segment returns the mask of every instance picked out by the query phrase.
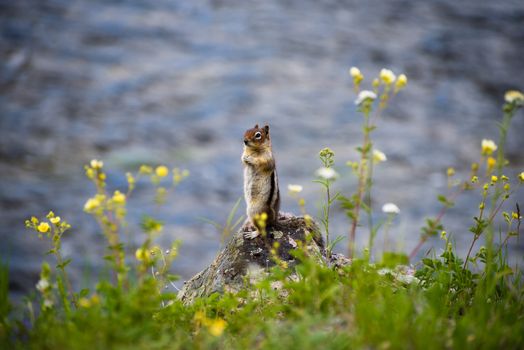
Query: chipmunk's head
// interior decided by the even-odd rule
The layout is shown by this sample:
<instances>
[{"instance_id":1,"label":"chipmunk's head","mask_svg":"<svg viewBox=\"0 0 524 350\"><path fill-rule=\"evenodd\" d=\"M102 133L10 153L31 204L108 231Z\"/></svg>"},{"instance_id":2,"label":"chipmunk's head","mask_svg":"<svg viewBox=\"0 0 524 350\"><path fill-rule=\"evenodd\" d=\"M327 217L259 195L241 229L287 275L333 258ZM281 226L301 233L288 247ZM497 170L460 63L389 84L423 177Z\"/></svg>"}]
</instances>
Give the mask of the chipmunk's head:
<instances>
[{"instance_id":1,"label":"chipmunk's head","mask_svg":"<svg viewBox=\"0 0 524 350\"><path fill-rule=\"evenodd\" d=\"M262 148L270 144L269 125L265 125L263 128L259 128L258 123L252 128L247 130L244 135L244 145L248 147L257 148Z\"/></svg>"}]
</instances>

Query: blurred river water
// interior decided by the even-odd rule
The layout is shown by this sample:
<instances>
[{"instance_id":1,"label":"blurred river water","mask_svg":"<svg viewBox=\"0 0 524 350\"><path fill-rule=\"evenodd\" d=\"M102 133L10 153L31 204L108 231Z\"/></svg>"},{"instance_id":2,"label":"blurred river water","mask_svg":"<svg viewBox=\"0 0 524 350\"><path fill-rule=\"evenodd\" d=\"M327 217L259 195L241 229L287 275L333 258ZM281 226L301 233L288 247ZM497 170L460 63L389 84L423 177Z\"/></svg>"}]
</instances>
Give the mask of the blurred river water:
<instances>
[{"instance_id":1,"label":"blurred river water","mask_svg":"<svg viewBox=\"0 0 524 350\"><path fill-rule=\"evenodd\" d=\"M395 202L401 210L390 231L390 239L398 242L398 250L409 251L416 245L425 217L436 215L440 209L437 194L447 194L446 168L455 166L458 178L467 176L471 162L478 161L482 138L497 139L504 92L509 89L524 89L524 3L520 1L380 0L360 1L202 1L0 0L0 220L1 258L9 261L12 293L25 293L36 284L41 261L50 246L24 227L24 220L32 215L43 216L51 209L74 226L64 240L64 254L72 258L76 285L88 285L103 268L104 240L93 219L82 211L84 202L95 190L84 176L83 165L93 158L104 160L110 189L126 190L125 172L136 170L141 163L190 169L191 176L172 193L165 208L152 205L152 187L145 181L139 182L129 206L131 241L138 242L145 238L137 226L142 214L151 214L166 223L160 243L167 247L175 238L184 242L172 271L186 279L211 262L220 247L219 233L202 218L223 223L242 191L241 151L243 131L257 123L270 123L283 197L282 210L298 213L296 202L286 192L287 184L303 184L307 210L316 217L323 192L312 180L319 165L318 151L325 146L335 150L336 169L342 175L334 187L348 196L356 189L356 182L345 162L358 159L355 149L361 142L361 116L356 112L349 67L358 66L364 74L366 87L384 66L409 77L408 87L393 99L374 133L374 146L386 153L388 161L376 167L373 200L377 220L384 218L380 209L385 202ZM442 221L462 251L472 238L468 230L478 205L478 195L464 194ZM524 117L522 110L514 119L507 145L511 176L524 170ZM333 210L332 233L347 236L348 222L339 208ZM437 253L443 244L436 239L425 244L420 254L433 247ZM365 226L356 233L361 248L368 240ZM521 264L522 243L512 245L512 253ZM523 190L514 194L524 209ZM345 250L347 240L338 249Z\"/></svg>"}]
</instances>

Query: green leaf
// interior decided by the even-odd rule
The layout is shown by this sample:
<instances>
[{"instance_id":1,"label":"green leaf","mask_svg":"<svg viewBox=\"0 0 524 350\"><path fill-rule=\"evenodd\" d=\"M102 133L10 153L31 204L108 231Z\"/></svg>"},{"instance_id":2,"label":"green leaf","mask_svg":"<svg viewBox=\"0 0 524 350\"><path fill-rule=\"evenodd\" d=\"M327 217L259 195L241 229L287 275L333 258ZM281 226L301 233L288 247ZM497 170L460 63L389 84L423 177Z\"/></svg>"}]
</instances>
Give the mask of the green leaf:
<instances>
[{"instance_id":1,"label":"green leaf","mask_svg":"<svg viewBox=\"0 0 524 350\"><path fill-rule=\"evenodd\" d=\"M435 267L434 260L429 258L423 258L422 261L423 264L429 267Z\"/></svg>"},{"instance_id":2,"label":"green leaf","mask_svg":"<svg viewBox=\"0 0 524 350\"><path fill-rule=\"evenodd\" d=\"M140 224L143 231L147 234L156 233L162 231L163 227L163 222L160 221L150 216L146 215L145 214L142 218L142 219Z\"/></svg>"},{"instance_id":3,"label":"green leaf","mask_svg":"<svg viewBox=\"0 0 524 350\"><path fill-rule=\"evenodd\" d=\"M167 277L167 279L171 282L178 281L180 278L180 276L172 274L168 274Z\"/></svg>"},{"instance_id":4,"label":"green leaf","mask_svg":"<svg viewBox=\"0 0 524 350\"><path fill-rule=\"evenodd\" d=\"M409 258L406 254L402 253L392 252L384 252L382 256L382 264L389 267L394 267L400 265L404 265L409 264Z\"/></svg>"},{"instance_id":5,"label":"green leaf","mask_svg":"<svg viewBox=\"0 0 524 350\"><path fill-rule=\"evenodd\" d=\"M71 261L71 259L69 258L67 259L65 259L61 264L57 264L56 267L62 269L66 267Z\"/></svg>"},{"instance_id":6,"label":"green leaf","mask_svg":"<svg viewBox=\"0 0 524 350\"><path fill-rule=\"evenodd\" d=\"M341 236L337 236L329 245L328 249L331 251L332 251L335 246L340 242L344 240L346 237L343 235L339 235Z\"/></svg>"}]
</instances>

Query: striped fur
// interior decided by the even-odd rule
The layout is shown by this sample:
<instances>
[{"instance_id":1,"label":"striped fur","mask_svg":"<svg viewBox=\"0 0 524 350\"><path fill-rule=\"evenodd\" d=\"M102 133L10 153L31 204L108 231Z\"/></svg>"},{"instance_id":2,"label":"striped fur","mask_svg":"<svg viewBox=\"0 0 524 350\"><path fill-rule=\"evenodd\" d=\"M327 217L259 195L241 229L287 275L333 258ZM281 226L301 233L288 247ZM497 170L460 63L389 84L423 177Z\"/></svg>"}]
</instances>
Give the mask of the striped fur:
<instances>
[{"instance_id":1,"label":"striped fur","mask_svg":"<svg viewBox=\"0 0 524 350\"><path fill-rule=\"evenodd\" d=\"M260 128L256 127L247 131L244 137L244 151L242 157L242 161L244 165L244 192L247 209L248 222L256 228L255 215L265 213L269 216L265 225L270 226L277 222L280 205L280 198L277 174L269 136L269 127ZM255 140L254 138L258 131L261 133L260 140Z\"/></svg>"}]
</instances>

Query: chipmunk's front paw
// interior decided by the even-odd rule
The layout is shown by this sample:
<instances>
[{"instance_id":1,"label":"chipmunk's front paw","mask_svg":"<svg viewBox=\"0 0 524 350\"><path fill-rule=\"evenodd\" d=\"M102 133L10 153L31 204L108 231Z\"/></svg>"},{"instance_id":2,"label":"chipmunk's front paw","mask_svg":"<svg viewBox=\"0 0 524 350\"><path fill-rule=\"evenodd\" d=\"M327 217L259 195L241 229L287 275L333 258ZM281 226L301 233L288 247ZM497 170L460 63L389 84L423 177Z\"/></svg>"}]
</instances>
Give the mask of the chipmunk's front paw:
<instances>
[{"instance_id":1,"label":"chipmunk's front paw","mask_svg":"<svg viewBox=\"0 0 524 350\"><path fill-rule=\"evenodd\" d=\"M256 230L254 231L248 232L244 232L244 238L249 239L253 239L259 236L261 234Z\"/></svg>"},{"instance_id":2,"label":"chipmunk's front paw","mask_svg":"<svg viewBox=\"0 0 524 350\"><path fill-rule=\"evenodd\" d=\"M243 156L242 157L242 162L246 164L252 164L253 160L254 159L250 156L245 155Z\"/></svg>"}]
</instances>

